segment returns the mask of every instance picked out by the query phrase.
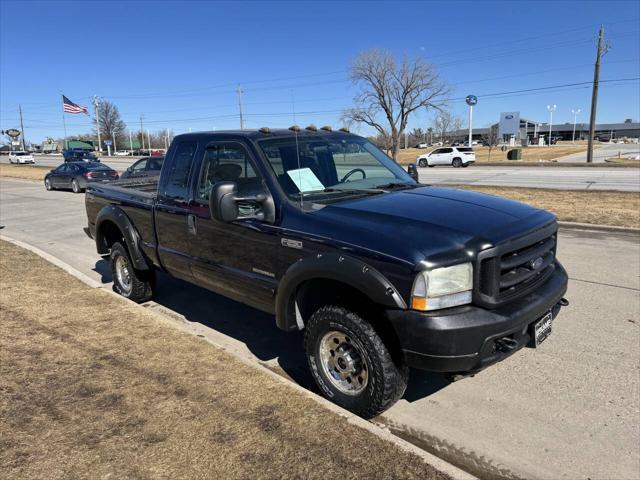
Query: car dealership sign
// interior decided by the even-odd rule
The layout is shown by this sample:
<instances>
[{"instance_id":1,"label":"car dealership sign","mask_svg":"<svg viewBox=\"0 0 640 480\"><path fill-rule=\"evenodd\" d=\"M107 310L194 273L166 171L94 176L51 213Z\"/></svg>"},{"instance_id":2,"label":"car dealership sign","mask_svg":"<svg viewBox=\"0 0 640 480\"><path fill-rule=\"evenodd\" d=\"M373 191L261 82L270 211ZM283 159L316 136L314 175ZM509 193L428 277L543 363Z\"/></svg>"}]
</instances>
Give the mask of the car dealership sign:
<instances>
[{"instance_id":1,"label":"car dealership sign","mask_svg":"<svg viewBox=\"0 0 640 480\"><path fill-rule=\"evenodd\" d=\"M499 131L499 136L506 135L516 135L519 133L520 125L520 112L504 112L500 114Z\"/></svg>"},{"instance_id":2,"label":"car dealership sign","mask_svg":"<svg viewBox=\"0 0 640 480\"><path fill-rule=\"evenodd\" d=\"M5 134L13 138L18 138L16 137L20 136L20 131L16 129L9 129L4 131Z\"/></svg>"}]
</instances>

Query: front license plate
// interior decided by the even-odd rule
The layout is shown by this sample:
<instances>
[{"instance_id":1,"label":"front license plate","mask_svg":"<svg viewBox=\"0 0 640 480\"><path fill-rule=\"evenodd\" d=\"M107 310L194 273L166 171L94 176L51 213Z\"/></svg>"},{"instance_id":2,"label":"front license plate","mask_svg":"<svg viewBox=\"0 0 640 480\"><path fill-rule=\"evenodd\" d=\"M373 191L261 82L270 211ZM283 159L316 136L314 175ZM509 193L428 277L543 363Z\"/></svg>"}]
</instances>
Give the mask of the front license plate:
<instances>
[{"instance_id":1,"label":"front license plate","mask_svg":"<svg viewBox=\"0 0 640 480\"><path fill-rule=\"evenodd\" d=\"M539 320L535 323L533 328L534 332L535 345L536 347L542 343L552 332L552 323L553 319L552 312L548 312Z\"/></svg>"}]
</instances>

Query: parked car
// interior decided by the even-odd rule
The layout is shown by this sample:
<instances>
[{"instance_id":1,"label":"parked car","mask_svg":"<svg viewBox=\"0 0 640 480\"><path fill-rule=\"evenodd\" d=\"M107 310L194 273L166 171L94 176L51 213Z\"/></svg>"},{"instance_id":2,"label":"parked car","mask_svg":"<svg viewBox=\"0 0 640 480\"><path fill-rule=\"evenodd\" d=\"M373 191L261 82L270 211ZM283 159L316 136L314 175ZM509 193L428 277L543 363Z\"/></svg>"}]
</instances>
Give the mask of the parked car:
<instances>
[{"instance_id":1,"label":"parked car","mask_svg":"<svg viewBox=\"0 0 640 480\"><path fill-rule=\"evenodd\" d=\"M433 167L437 165L451 165L456 168L461 167L466 167L475 162L476 158L475 153L471 147L444 147L442 148L436 149L429 153L421 155L417 157L417 162L420 167Z\"/></svg>"},{"instance_id":2,"label":"parked car","mask_svg":"<svg viewBox=\"0 0 640 480\"><path fill-rule=\"evenodd\" d=\"M20 164L28 164L26 163L34 164L35 162L33 155L31 153L24 151L11 151L9 154L9 161L12 165L13 163Z\"/></svg>"},{"instance_id":3,"label":"parked car","mask_svg":"<svg viewBox=\"0 0 640 480\"><path fill-rule=\"evenodd\" d=\"M93 182L101 182L110 181L118 179L118 173L114 170L106 165L96 162L81 162L66 162L51 171L45 176L44 182L46 190L65 189L70 189L75 193L80 193L86 189L87 185Z\"/></svg>"},{"instance_id":4,"label":"parked car","mask_svg":"<svg viewBox=\"0 0 640 480\"><path fill-rule=\"evenodd\" d=\"M417 144L416 144L415 148L421 149L428 148L428 144L424 142L422 142Z\"/></svg>"},{"instance_id":5,"label":"parked car","mask_svg":"<svg viewBox=\"0 0 640 480\"><path fill-rule=\"evenodd\" d=\"M283 331L303 331L307 364L321 394L366 419L381 413L402 397L407 384L409 367L465 375L474 373L509 356L526 345L536 347L552 332L552 325L565 301L568 275L555 257L558 226L554 214L514 201L475 192L422 185L366 139L344 132L263 129L259 131L207 132L175 136L159 175L146 182L90 183L85 198L89 235L95 239L98 254L110 256L114 290L131 301L145 302L154 296L154 272L161 271L275 315L275 322Z\"/></svg>"},{"instance_id":6,"label":"parked car","mask_svg":"<svg viewBox=\"0 0 640 480\"><path fill-rule=\"evenodd\" d=\"M136 162L124 171L120 177L122 179L136 177L141 177L159 175L164 161L164 157L145 157Z\"/></svg>"},{"instance_id":7,"label":"parked car","mask_svg":"<svg viewBox=\"0 0 640 480\"><path fill-rule=\"evenodd\" d=\"M127 150L121 150L114 153L115 156L129 156L133 153Z\"/></svg>"},{"instance_id":8,"label":"parked car","mask_svg":"<svg viewBox=\"0 0 640 480\"><path fill-rule=\"evenodd\" d=\"M76 162L80 161L87 162L101 162L91 151L80 149L69 149L63 151L63 155L65 162Z\"/></svg>"}]
</instances>

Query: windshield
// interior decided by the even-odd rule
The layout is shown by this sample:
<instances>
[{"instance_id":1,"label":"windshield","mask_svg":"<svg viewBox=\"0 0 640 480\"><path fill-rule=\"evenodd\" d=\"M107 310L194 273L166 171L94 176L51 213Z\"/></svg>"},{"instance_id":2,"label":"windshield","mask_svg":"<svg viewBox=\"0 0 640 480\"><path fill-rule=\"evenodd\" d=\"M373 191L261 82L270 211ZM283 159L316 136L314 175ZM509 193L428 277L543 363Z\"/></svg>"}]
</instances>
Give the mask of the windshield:
<instances>
[{"instance_id":1,"label":"windshield","mask_svg":"<svg viewBox=\"0 0 640 480\"><path fill-rule=\"evenodd\" d=\"M319 136L315 137L292 137L262 140L259 144L285 193L293 200L312 198L317 201L335 194L348 195L359 195L371 193L383 193L381 189L416 185L415 181L397 164L364 138L354 137L343 139Z\"/></svg>"},{"instance_id":2,"label":"windshield","mask_svg":"<svg viewBox=\"0 0 640 480\"><path fill-rule=\"evenodd\" d=\"M105 165L99 163L95 164L90 163L90 164L85 165L85 168L88 170L111 170L111 168Z\"/></svg>"}]
</instances>

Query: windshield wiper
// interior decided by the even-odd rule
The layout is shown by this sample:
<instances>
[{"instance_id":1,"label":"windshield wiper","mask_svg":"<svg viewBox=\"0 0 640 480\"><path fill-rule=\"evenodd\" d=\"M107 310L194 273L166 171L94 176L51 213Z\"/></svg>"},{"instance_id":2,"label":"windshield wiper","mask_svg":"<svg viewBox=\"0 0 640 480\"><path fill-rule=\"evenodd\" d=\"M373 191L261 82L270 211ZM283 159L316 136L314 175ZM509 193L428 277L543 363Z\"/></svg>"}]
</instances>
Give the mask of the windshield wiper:
<instances>
[{"instance_id":1,"label":"windshield wiper","mask_svg":"<svg viewBox=\"0 0 640 480\"><path fill-rule=\"evenodd\" d=\"M351 189L346 189L330 187L321 190L317 190L301 192L303 196L310 194L329 193L355 193L374 194L378 194L385 193L385 191L381 189L377 188Z\"/></svg>"},{"instance_id":2,"label":"windshield wiper","mask_svg":"<svg viewBox=\"0 0 640 480\"><path fill-rule=\"evenodd\" d=\"M388 182L390 183L375 186L374 188L379 189L386 190L398 188L413 188L414 186L413 184L401 182Z\"/></svg>"}]
</instances>

